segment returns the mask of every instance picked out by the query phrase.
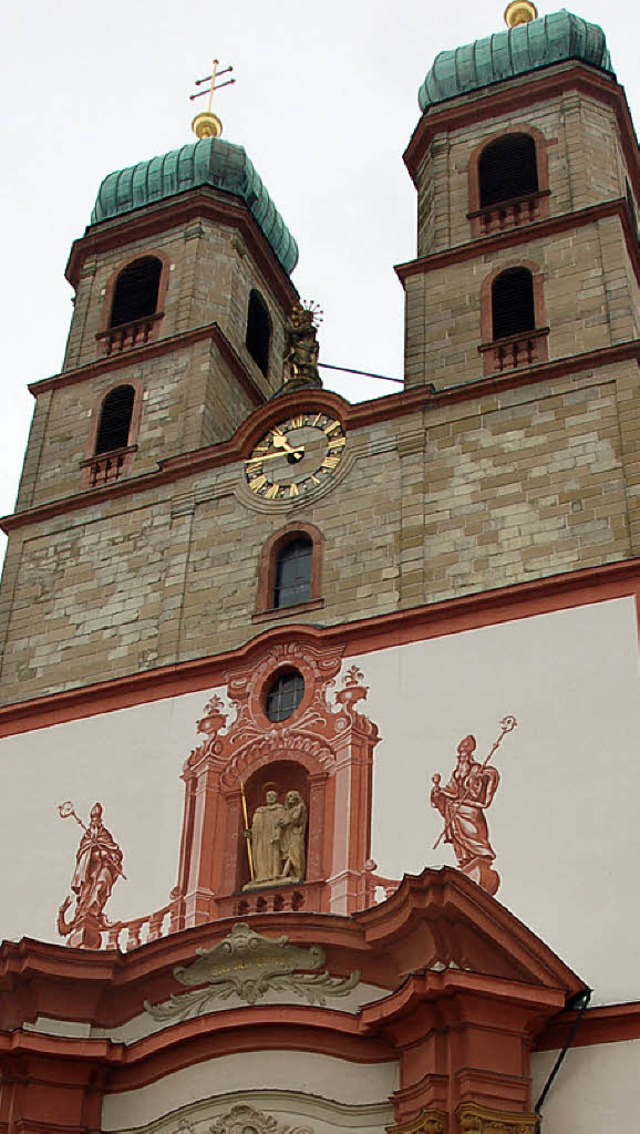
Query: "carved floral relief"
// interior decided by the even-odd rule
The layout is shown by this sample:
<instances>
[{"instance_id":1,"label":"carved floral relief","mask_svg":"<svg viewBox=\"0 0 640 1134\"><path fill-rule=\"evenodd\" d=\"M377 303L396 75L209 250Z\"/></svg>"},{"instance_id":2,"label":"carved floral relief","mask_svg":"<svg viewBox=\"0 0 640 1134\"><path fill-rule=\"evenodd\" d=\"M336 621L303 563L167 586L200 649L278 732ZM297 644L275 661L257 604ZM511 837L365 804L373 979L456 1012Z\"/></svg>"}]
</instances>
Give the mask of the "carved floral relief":
<instances>
[{"instance_id":1,"label":"carved floral relief","mask_svg":"<svg viewBox=\"0 0 640 1134\"><path fill-rule=\"evenodd\" d=\"M303 1126L294 1126L278 1123L274 1117L245 1104L239 1104L232 1107L229 1112L210 1125L209 1129L212 1134L313 1134L311 1128Z\"/></svg>"}]
</instances>

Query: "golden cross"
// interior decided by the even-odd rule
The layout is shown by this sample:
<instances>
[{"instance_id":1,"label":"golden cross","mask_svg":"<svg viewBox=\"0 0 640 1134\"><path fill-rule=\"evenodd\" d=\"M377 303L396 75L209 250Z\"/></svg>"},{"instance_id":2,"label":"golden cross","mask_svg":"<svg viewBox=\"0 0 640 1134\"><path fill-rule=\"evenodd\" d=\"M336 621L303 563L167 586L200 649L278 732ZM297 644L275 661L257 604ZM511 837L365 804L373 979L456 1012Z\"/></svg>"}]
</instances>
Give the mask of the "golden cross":
<instances>
[{"instance_id":1,"label":"golden cross","mask_svg":"<svg viewBox=\"0 0 640 1134\"><path fill-rule=\"evenodd\" d=\"M212 63L212 71L210 75L194 81L197 88L208 83L210 88L201 90L189 96L191 101L208 93L207 114L212 113L212 105L214 92L222 87L235 83L235 78L228 79L221 83L216 82L220 76L228 74L234 69L231 65L219 71L219 61L215 58Z\"/></svg>"}]
</instances>

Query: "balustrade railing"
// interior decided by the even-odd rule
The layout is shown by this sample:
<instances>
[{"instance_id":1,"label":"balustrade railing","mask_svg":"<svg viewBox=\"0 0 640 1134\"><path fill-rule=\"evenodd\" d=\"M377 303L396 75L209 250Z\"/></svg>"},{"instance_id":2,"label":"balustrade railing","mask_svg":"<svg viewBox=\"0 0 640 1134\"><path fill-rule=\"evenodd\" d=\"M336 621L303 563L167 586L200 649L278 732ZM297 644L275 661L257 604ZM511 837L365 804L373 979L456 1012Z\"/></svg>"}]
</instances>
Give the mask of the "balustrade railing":
<instances>
[{"instance_id":1,"label":"balustrade railing","mask_svg":"<svg viewBox=\"0 0 640 1134\"><path fill-rule=\"evenodd\" d=\"M104 453L98 454L82 462L82 467L84 471L84 482L87 487L97 487L109 484L119 479L122 474L126 471L129 463L127 459L136 452L137 446L130 446Z\"/></svg>"},{"instance_id":2,"label":"balustrade railing","mask_svg":"<svg viewBox=\"0 0 640 1134\"><path fill-rule=\"evenodd\" d=\"M525 333L504 338L491 343L481 345L478 349L483 356L484 371L485 375L523 368L544 361L548 358L548 349L547 338L550 328L542 328Z\"/></svg>"},{"instance_id":3,"label":"balustrade railing","mask_svg":"<svg viewBox=\"0 0 640 1134\"><path fill-rule=\"evenodd\" d=\"M172 902L161 909L145 916L125 922L116 922L103 932L102 949L118 949L123 952L129 952L146 944L168 935L171 931L171 924L174 913L174 903Z\"/></svg>"},{"instance_id":4,"label":"balustrade railing","mask_svg":"<svg viewBox=\"0 0 640 1134\"><path fill-rule=\"evenodd\" d=\"M104 353L108 356L122 352L147 343L150 339L154 328L163 317L163 311L152 315L110 328L97 334L95 339L103 345Z\"/></svg>"},{"instance_id":5,"label":"balustrade railing","mask_svg":"<svg viewBox=\"0 0 640 1134\"><path fill-rule=\"evenodd\" d=\"M223 917L235 916L242 917L259 913L302 912L319 912L321 908L321 897L324 883L307 882L298 884L286 884L282 886L261 890L248 891L218 900L218 916Z\"/></svg>"},{"instance_id":6,"label":"balustrade railing","mask_svg":"<svg viewBox=\"0 0 640 1134\"><path fill-rule=\"evenodd\" d=\"M468 216L472 224L473 236L478 237L493 235L525 224L529 224L540 219L548 214L548 191L542 191L505 201L470 212Z\"/></svg>"}]
</instances>

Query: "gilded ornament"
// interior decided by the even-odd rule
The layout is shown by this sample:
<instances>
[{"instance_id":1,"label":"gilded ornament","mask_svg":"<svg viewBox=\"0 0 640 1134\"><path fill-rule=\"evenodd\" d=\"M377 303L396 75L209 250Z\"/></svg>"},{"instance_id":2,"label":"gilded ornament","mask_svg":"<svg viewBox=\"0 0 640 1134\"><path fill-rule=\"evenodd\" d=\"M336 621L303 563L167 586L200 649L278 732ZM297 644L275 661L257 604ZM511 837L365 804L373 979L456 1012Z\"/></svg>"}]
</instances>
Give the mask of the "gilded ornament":
<instances>
[{"instance_id":1,"label":"gilded ornament","mask_svg":"<svg viewBox=\"0 0 640 1134\"><path fill-rule=\"evenodd\" d=\"M492 1110L470 1103L460 1105L457 1114L461 1134L537 1134L540 1120L538 1115L532 1114L517 1114Z\"/></svg>"},{"instance_id":2,"label":"gilded ornament","mask_svg":"<svg viewBox=\"0 0 640 1134\"><path fill-rule=\"evenodd\" d=\"M439 1110L429 1108L421 1111L417 1118L407 1122L398 1124L387 1128L387 1134L448 1134L448 1124L447 1115Z\"/></svg>"},{"instance_id":3,"label":"gilded ornament","mask_svg":"<svg viewBox=\"0 0 640 1134\"><path fill-rule=\"evenodd\" d=\"M212 137L215 138L220 137L223 131L221 120L213 113L204 111L200 113L193 118L191 125L193 131L199 140Z\"/></svg>"},{"instance_id":4,"label":"gilded ornament","mask_svg":"<svg viewBox=\"0 0 640 1134\"><path fill-rule=\"evenodd\" d=\"M298 303L291 309L286 327L286 341L284 357L284 368L282 393L303 387L322 387L318 367L319 345L317 341L317 331L322 318L322 312L312 301L305 305Z\"/></svg>"},{"instance_id":5,"label":"gilded ornament","mask_svg":"<svg viewBox=\"0 0 640 1134\"><path fill-rule=\"evenodd\" d=\"M227 79L223 82L217 82L220 76L229 74L233 69L232 65L220 70L218 59L213 59L211 74L195 81L195 86L204 88L189 96L190 102L207 95L207 109L195 116L190 126L199 140L213 137L214 138L220 137L222 133L222 122L212 110L212 105L214 93L221 88L235 82L234 78Z\"/></svg>"},{"instance_id":6,"label":"gilded ornament","mask_svg":"<svg viewBox=\"0 0 640 1134\"><path fill-rule=\"evenodd\" d=\"M538 12L535 4L528 0L512 0L505 9L504 16L505 22L509 28L533 21L538 18Z\"/></svg>"}]
</instances>

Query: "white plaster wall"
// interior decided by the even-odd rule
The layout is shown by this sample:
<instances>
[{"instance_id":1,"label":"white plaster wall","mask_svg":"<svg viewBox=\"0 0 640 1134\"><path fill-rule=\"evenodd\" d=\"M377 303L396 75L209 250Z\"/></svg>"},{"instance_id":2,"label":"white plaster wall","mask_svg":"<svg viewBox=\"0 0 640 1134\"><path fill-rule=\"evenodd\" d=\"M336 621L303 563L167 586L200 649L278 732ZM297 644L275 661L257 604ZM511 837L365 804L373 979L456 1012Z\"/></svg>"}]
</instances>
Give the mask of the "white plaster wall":
<instances>
[{"instance_id":1,"label":"white plaster wall","mask_svg":"<svg viewBox=\"0 0 640 1134\"><path fill-rule=\"evenodd\" d=\"M546 941L595 990L594 1003L640 999L640 971L637 964L637 864L640 859L640 715L636 609L633 599L619 599L369 654L357 659L370 690L365 709L383 736L375 755L372 853L381 874L392 878L430 866L456 865L451 846L432 848L442 828L441 815L428 803L432 774L440 772L445 784L455 765L457 742L469 732L476 736L480 761L488 753L505 715L515 714L519 726L505 738L494 760L503 778L486 817L502 883L496 897ZM612 956L611 928L619 927Z\"/></svg>"},{"instance_id":2,"label":"white plaster wall","mask_svg":"<svg viewBox=\"0 0 640 1134\"><path fill-rule=\"evenodd\" d=\"M85 824L92 804L98 799L104 806L103 821L123 850L126 881L118 880L106 910L113 922L141 916L163 907L176 883L183 803L182 765L197 742L196 724L212 690L142 705L3 739L0 743L2 790L0 794L0 851L3 867L0 876L0 939L29 937L60 942L56 929L57 910L68 892L82 831L73 819L60 820L57 804L70 799Z\"/></svg>"},{"instance_id":3,"label":"white plaster wall","mask_svg":"<svg viewBox=\"0 0 640 1134\"><path fill-rule=\"evenodd\" d=\"M573 1049L568 1052L556 1079L553 1084L542 1109L542 1134L630 1134L640 1126L640 1040L621 1043L614 1043ZM546 1052L532 1055L532 1107L539 1097L559 1052Z\"/></svg>"},{"instance_id":4,"label":"white plaster wall","mask_svg":"<svg viewBox=\"0 0 640 1134\"><path fill-rule=\"evenodd\" d=\"M640 999L640 972L636 963L637 907L637 862L640 856L640 825L637 819L640 794L640 712L636 611L633 599L620 599L366 654L345 660L345 669L358 662L370 691L364 708L381 729L374 773L373 855L383 876L395 877L455 862L450 846L431 849L441 830L441 818L428 802L432 774L439 771L446 782L454 766L457 742L470 731L476 735L480 759L488 752L504 715L515 714L519 726L505 739L495 759L503 778L487 818L502 883L497 897L540 936L595 990L594 1003ZM182 764L197 741L195 726L212 690L144 705L9 738L0 743L3 789L0 795L0 852L4 866L0 880L1 937L57 940L56 913L68 890L81 829L70 819L60 820L56 805L70 798L85 821L96 798L105 805L105 822L122 847L128 882L118 881L106 912L114 920L137 917L164 906L176 881L183 800ZM611 958L610 926L621 926Z\"/></svg>"},{"instance_id":5,"label":"white plaster wall","mask_svg":"<svg viewBox=\"0 0 640 1134\"><path fill-rule=\"evenodd\" d=\"M352 1125L344 1108L373 1106L386 1108L389 1099L399 1085L397 1063L361 1065L318 1054L284 1051L269 1051L225 1056L181 1070L139 1090L106 1096L103 1103L102 1128L105 1132L117 1131L121 1134L162 1120L162 1125L154 1129L172 1129L171 1115L202 1100L213 1100L207 1107L209 1122L226 1113L234 1102L240 1101L266 1110L280 1119L278 1112L288 1114L291 1125L300 1125L300 1114L316 1118L311 1124L317 1134L326 1134L345 1125ZM303 1110L299 1106L292 1115L291 1095L293 1091L307 1100ZM390 1106L388 1112L383 1108L381 1125L392 1122L392 1111ZM287 1092L289 1100L266 1096L264 1092ZM373 1129L378 1125L370 1117L357 1128ZM331 1103L343 1108L344 1120L336 1121L339 1112L334 1108L330 1118ZM256 1096L256 1092L263 1092L260 1100ZM324 1131L319 1129L318 1122L324 1125Z\"/></svg>"}]
</instances>

